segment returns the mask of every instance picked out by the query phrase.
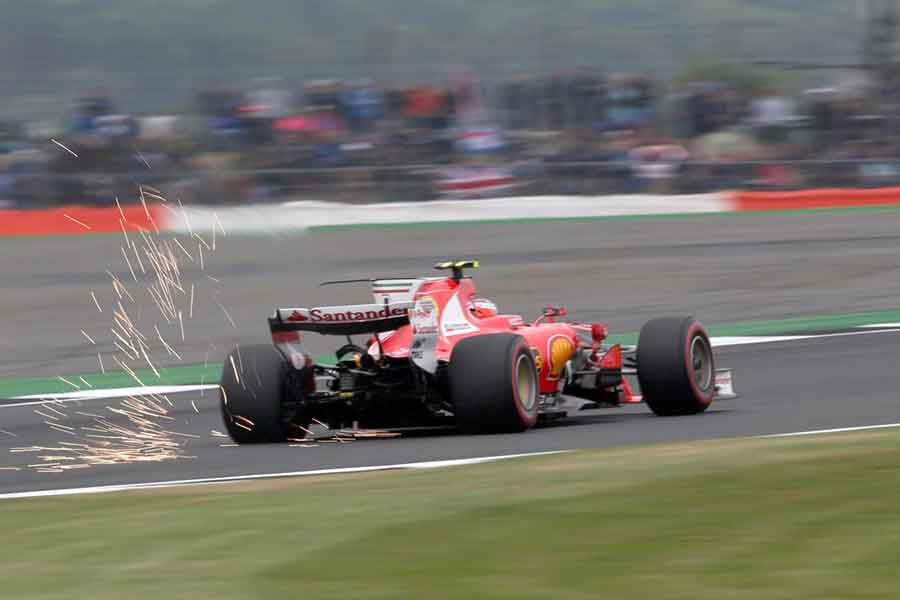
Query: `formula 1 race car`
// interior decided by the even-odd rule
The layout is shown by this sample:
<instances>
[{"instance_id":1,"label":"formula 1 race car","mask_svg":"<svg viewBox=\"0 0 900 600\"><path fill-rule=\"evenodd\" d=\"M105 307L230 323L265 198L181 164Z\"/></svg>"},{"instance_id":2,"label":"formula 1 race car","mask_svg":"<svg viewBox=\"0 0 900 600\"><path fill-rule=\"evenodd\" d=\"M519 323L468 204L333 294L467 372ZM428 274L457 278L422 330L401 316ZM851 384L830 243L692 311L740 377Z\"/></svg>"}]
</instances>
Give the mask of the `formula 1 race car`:
<instances>
[{"instance_id":1,"label":"formula 1 race car","mask_svg":"<svg viewBox=\"0 0 900 600\"><path fill-rule=\"evenodd\" d=\"M533 323L526 323L521 316L500 314L493 303L477 296L474 283L463 270L478 267L478 261L448 261L435 265L449 276L361 280L373 284L374 304L277 309L269 321L273 345L236 347L226 359L221 380L221 409L228 433L236 443L278 442L306 437L313 421L331 428L381 429L454 425L465 432L510 432L527 430L541 420L556 420L590 408L614 407L643 402L657 415L687 415L703 412L715 398L734 398L731 370L715 368L711 343L701 323L690 317L670 317L651 320L641 328L637 347L606 343L608 331L605 323L574 323L559 320L567 313L563 307L547 307ZM347 343L336 350L334 364L316 363L302 342L306 332L346 337ZM351 336L366 335L364 345L355 344Z\"/></svg>"}]
</instances>

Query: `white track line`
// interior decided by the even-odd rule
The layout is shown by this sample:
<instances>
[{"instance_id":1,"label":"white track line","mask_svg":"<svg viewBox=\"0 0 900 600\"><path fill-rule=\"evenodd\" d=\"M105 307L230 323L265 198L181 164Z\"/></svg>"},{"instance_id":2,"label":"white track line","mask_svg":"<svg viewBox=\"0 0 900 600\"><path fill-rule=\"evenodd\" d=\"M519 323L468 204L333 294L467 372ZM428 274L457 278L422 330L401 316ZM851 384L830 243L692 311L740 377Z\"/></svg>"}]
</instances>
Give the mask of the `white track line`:
<instances>
[{"instance_id":1,"label":"white track line","mask_svg":"<svg viewBox=\"0 0 900 600\"><path fill-rule=\"evenodd\" d=\"M780 342L808 339L815 336L799 336L711 336L710 341L713 347L720 347L746 345Z\"/></svg>"},{"instance_id":2,"label":"white track line","mask_svg":"<svg viewBox=\"0 0 900 600\"><path fill-rule=\"evenodd\" d=\"M134 490L229 483L251 480L370 472L375 471L429 469L478 464L510 459L558 454L570 452L564 450L481 457L465 459L457 459L373 466L352 467L276 473L242 475L129 484L18 492L0 494L0 500L92 494Z\"/></svg>"},{"instance_id":3,"label":"white track line","mask_svg":"<svg viewBox=\"0 0 900 600\"><path fill-rule=\"evenodd\" d=\"M888 328L884 329L864 329L860 331L852 331L824 334L797 335L795 336L711 336L710 340L713 347L719 347L781 342L804 340L824 339L838 337L845 337L883 333L900 333L900 329L894 328Z\"/></svg>"},{"instance_id":4,"label":"white track line","mask_svg":"<svg viewBox=\"0 0 900 600\"><path fill-rule=\"evenodd\" d=\"M17 397L24 402L8 403L0 403L0 409L5 408L28 406L60 402L73 402L83 400L99 399L122 398L130 396L141 396L155 394L171 394L194 391L217 389L219 385L199 385L153 386L107 389L101 389L67 392L56 394L40 394Z\"/></svg>"},{"instance_id":5,"label":"white track line","mask_svg":"<svg viewBox=\"0 0 900 600\"><path fill-rule=\"evenodd\" d=\"M894 428L900 427L900 423L890 423L884 424L861 426L804 431L776 434L761 435L755 437L762 438L777 438L801 436L846 432L881 429Z\"/></svg>"}]
</instances>

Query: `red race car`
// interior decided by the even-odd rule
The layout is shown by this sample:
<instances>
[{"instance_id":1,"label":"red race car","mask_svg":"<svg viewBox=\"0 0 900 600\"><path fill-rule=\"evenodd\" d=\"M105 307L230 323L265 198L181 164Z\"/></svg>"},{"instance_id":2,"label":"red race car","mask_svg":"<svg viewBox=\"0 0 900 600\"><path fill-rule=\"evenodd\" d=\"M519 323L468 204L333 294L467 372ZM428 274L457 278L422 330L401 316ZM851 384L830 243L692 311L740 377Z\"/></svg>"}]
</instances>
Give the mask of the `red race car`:
<instances>
[{"instance_id":1,"label":"red race car","mask_svg":"<svg viewBox=\"0 0 900 600\"><path fill-rule=\"evenodd\" d=\"M493 303L477 295L474 282L463 270L478 267L478 261L448 261L435 265L449 276L362 280L373 284L374 304L277 309L269 321L273 344L238 347L226 359L221 381L221 407L228 434L238 443L278 442L306 437L312 423L325 424L331 429L390 429L453 425L466 432L510 432L527 430L539 421L563 418L585 410L645 402L656 415L687 415L703 412L715 398L734 398L731 370L716 368L709 338L701 323L690 317L670 317L652 320L641 328L637 347L606 343L607 324L560 321L567 311L560 307L548 307L530 324L519 315L499 314ZM334 361L315 362L303 343L306 332L346 337L347 342L336 351ZM366 336L364 344L355 344L351 336Z\"/></svg>"}]
</instances>

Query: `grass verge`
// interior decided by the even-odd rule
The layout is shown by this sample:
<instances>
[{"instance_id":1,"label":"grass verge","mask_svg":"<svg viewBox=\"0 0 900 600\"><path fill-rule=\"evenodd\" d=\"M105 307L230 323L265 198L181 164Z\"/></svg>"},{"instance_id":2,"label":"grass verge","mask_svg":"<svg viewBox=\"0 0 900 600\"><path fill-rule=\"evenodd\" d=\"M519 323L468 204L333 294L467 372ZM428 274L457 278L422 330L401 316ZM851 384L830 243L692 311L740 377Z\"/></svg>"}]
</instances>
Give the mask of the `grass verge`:
<instances>
[{"instance_id":1,"label":"grass verge","mask_svg":"<svg viewBox=\"0 0 900 600\"><path fill-rule=\"evenodd\" d=\"M3 502L0 522L8 551L0 566L4 594L12 598L210 598L599 598L726 599L885 598L900 590L900 504L900 460L897 453L900 433L886 431L786 439L750 439L610 449L424 472L397 472Z\"/></svg>"},{"instance_id":2,"label":"grass verge","mask_svg":"<svg viewBox=\"0 0 900 600\"><path fill-rule=\"evenodd\" d=\"M0 379L0 398L13 398L21 396L41 394L50 395L68 393L93 389L110 389L130 387L136 387L140 385L132 376L124 371L108 371L104 373L66 374L65 379L80 387L76 388L56 377L14 378ZM135 369L135 375L146 385L174 385L208 383L217 384L221 375L222 363L210 363L205 365L200 364L171 366L159 368L159 378L149 369ZM78 378L83 377L88 386Z\"/></svg>"}]
</instances>

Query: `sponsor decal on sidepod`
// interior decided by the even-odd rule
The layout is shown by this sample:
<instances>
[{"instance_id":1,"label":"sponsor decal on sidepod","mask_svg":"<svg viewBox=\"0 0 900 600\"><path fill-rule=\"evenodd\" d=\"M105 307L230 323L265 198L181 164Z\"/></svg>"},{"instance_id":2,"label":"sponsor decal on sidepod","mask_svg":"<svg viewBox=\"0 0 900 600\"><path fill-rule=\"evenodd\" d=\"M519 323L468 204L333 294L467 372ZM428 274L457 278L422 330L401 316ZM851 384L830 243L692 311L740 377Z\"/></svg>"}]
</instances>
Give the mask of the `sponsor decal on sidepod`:
<instances>
[{"instance_id":1,"label":"sponsor decal on sidepod","mask_svg":"<svg viewBox=\"0 0 900 600\"><path fill-rule=\"evenodd\" d=\"M575 351L575 347L571 340L567 337L562 335L554 335L548 341L548 348L549 368L548 379L555 380L559 378L566 363Z\"/></svg>"}]
</instances>

